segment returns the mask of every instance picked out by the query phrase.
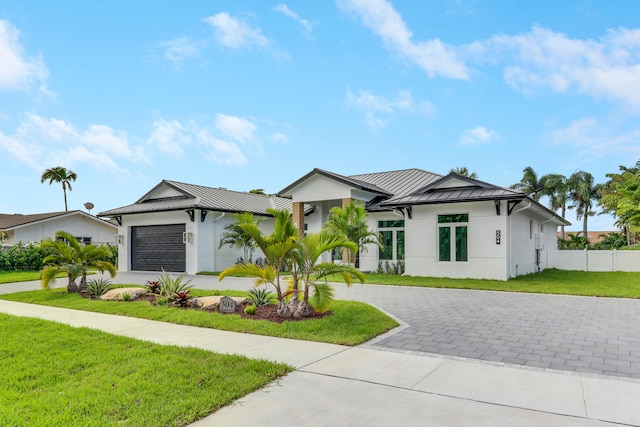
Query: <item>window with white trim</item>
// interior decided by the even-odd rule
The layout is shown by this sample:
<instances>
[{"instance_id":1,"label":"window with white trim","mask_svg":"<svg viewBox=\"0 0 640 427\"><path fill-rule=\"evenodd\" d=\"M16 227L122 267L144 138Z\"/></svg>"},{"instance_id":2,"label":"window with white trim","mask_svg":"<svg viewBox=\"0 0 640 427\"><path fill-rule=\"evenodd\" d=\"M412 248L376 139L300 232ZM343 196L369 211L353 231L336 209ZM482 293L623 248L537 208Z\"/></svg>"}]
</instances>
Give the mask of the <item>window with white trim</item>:
<instances>
[{"instance_id":1,"label":"window with white trim","mask_svg":"<svg viewBox=\"0 0 640 427\"><path fill-rule=\"evenodd\" d=\"M382 237L382 243L384 247L379 249L379 260L391 260L395 261L400 260L404 260L405 256L405 241L404 220L385 220L383 221L378 221L378 230Z\"/></svg>"},{"instance_id":2,"label":"window with white trim","mask_svg":"<svg viewBox=\"0 0 640 427\"><path fill-rule=\"evenodd\" d=\"M441 262L464 262L468 261L468 214L449 214L447 215L438 215L438 260Z\"/></svg>"}]
</instances>

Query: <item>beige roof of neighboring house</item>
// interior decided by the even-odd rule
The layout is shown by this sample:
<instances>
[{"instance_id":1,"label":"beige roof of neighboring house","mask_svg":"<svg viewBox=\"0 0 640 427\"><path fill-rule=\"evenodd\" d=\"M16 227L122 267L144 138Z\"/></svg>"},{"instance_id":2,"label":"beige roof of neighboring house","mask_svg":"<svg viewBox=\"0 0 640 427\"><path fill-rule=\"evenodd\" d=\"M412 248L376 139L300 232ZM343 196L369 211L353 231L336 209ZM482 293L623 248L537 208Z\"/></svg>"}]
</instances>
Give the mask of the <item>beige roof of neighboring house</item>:
<instances>
[{"instance_id":1,"label":"beige roof of neighboring house","mask_svg":"<svg viewBox=\"0 0 640 427\"><path fill-rule=\"evenodd\" d=\"M615 230L613 231L588 231L587 236L588 239L591 244L599 242L603 240L602 236L614 233L618 233L620 231ZM575 235L579 233L582 237L582 231L565 231L565 238L569 235ZM559 240L561 237L561 230L557 234Z\"/></svg>"},{"instance_id":2,"label":"beige roof of neighboring house","mask_svg":"<svg viewBox=\"0 0 640 427\"><path fill-rule=\"evenodd\" d=\"M115 227L116 225L109 221L104 221L104 220L79 210L74 210L72 211L66 211L32 214L0 214L0 230L7 230L39 222L46 221L56 218L67 216L80 214L81 215L85 215L95 220L104 222Z\"/></svg>"}]
</instances>

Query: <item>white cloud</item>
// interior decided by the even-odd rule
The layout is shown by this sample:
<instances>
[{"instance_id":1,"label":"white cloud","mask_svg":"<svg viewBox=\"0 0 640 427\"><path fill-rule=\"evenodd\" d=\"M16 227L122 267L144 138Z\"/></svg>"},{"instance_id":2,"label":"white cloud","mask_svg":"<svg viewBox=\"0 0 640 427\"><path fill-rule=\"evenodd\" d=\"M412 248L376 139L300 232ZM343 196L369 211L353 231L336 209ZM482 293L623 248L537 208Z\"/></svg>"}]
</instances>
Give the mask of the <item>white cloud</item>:
<instances>
[{"instance_id":1,"label":"white cloud","mask_svg":"<svg viewBox=\"0 0 640 427\"><path fill-rule=\"evenodd\" d=\"M0 65L0 88L11 89L26 89L34 83L37 83L46 94L48 91L44 83L48 76L48 71L44 63L40 57L34 58L25 56L23 47L18 40L19 32L11 23L5 20L0 20Z\"/></svg>"},{"instance_id":2,"label":"white cloud","mask_svg":"<svg viewBox=\"0 0 640 427\"><path fill-rule=\"evenodd\" d=\"M195 41L185 36L161 43L161 45L164 49L164 57L170 61L177 64L181 64L184 60L192 58L197 58L200 56L201 46L200 48L201 42Z\"/></svg>"},{"instance_id":3,"label":"white cloud","mask_svg":"<svg viewBox=\"0 0 640 427\"><path fill-rule=\"evenodd\" d=\"M273 134L272 134L270 138L273 142L278 143L285 144L283 143L288 143L289 140L287 136L281 133L277 132Z\"/></svg>"},{"instance_id":4,"label":"white cloud","mask_svg":"<svg viewBox=\"0 0 640 427\"><path fill-rule=\"evenodd\" d=\"M198 141L203 144L209 151L209 156L214 162L224 164L231 166L241 166L247 164L247 158L237 144L233 142L223 140L215 137L209 132L205 130L200 130L197 135Z\"/></svg>"},{"instance_id":5,"label":"white cloud","mask_svg":"<svg viewBox=\"0 0 640 427\"><path fill-rule=\"evenodd\" d=\"M363 24L379 36L388 50L398 54L423 69L430 77L439 76L465 80L469 79L469 72L465 64L458 56L454 47L445 44L436 38L431 40L418 42L412 40L413 35L400 15L389 2L382 0L337 0L338 5L343 11L353 13L359 17Z\"/></svg>"},{"instance_id":6,"label":"white cloud","mask_svg":"<svg viewBox=\"0 0 640 427\"><path fill-rule=\"evenodd\" d=\"M222 12L215 15L205 18L204 21L209 24L215 29L218 41L225 46L233 48L237 48L246 47L250 48L255 47L265 48L270 44L268 39L264 36L259 28L252 27L247 23L237 18L231 17L227 12Z\"/></svg>"},{"instance_id":7,"label":"white cloud","mask_svg":"<svg viewBox=\"0 0 640 427\"><path fill-rule=\"evenodd\" d=\"M117 165L120 160L137 162L146 160L140 148L132 147L125 132L115 131L109 126L98 124L89 125L84 131L79 130L71 124L63 120L43 117L30 113L18 127L13 135L7 135L0 133L0 149L16 160L33 169L41 169L53 162L63 163L71 168L74 164L85 163L96 169L119 171L124 169Z\"/></svg>"},{"instance_id":8,"label":"white cloud","mask_svg":"<svg viewBox=\"0 0 640 427\"><path fill-rule=\"evenodd\" d=\"M313 27L311 23L306 19L302 18L295 12L290 9L286 4L280 3L274 9L275 11L280 12L296 21L301 25L302 25L308 35L310 35L312 31Z\"/></svg>"},{"instance_id":9,"label":"white cloud","mask_svg":"<svg viewBox=\"0 0 640 427\"><path fill-rule=\"evenodd\" d=\"M252 122L242 117L233 116L221 114L216 114L215 124L216 128L226 136L236 141L244 143L251 142L256 140L255 131L256 133L256 127Z\"/></svg>"},{"instance_id":10,"label":"white cloud","mask_svg":"<svg viewBox=\"0 0 640 427\"><path fill-rule=\"evenodd\" d=\"M461 135L460 144L463 145L484 145L496 141L500 139L500 135L495 131L489 130L482 126L477 126L477 127L463 131Z\"/></svg>"},{"instance_id":11,"label":"white cloud","mask_svg":"<svg viewBox=\"0 0 640 427\"><path fill-rule=\"evenodd\" d=\"M553 144L574 146L579 157L594 160L617 154L633 159L640 159L640 146L638 142L640 138L640 127L624 129L616 123L609 121L604 122L592 117L588 117L572 121L568 126L552 131L549 139Z\"/></svg>"},{"instance_id":12,"label":"white cloud","mask_svg":"<svg viewBox=\"0 0 640 427\"><path fill-rule=\"evenodd\" d=\"M146 142L162 152L179 156L183 154L182 146L190 144L191 140L190 136L188 134L188 130L184 128L180 122L176 120L169 121L161 119L153 122L153 130Z\"/></svg>"},{"instance_id":13,"label":"white cloud","mask_svg":"<svg viewBox=\"0 0 640 427\"><path fill-rule=\"evenodd\" d=\"M349 106L363 112L367 125L372 128L379 128L386 125L389 117L399 113L414 112L420 112L430 116L435 109L432 104L427 101L416 102L410 92L406 91L399 91L394 99L388 99L383 96L375 94L369 91L361 91L356 95L348 89L345 102Z\"/></svg>"},{"instance_id":14,"label":"white cloud","mask_svg":"<svg viewBox=\"0 0 640 427\"><path fill-rule=\"evenodd\" d=\"M537 88L546 87L554 91L562 93L573 91L597 98L604 98L620 101L631 106L640 107L640 29L631 30L623 28L609 31L598 40L573 39L562 33L536 26L529 32L517 35L498 35L484 42L477 42L475 46L476 52L483 52L494 56L494 60L501 56L505 63L504 74L505 82L514 88L528 94L534 93Z\"/></svg>"}]
</instances>

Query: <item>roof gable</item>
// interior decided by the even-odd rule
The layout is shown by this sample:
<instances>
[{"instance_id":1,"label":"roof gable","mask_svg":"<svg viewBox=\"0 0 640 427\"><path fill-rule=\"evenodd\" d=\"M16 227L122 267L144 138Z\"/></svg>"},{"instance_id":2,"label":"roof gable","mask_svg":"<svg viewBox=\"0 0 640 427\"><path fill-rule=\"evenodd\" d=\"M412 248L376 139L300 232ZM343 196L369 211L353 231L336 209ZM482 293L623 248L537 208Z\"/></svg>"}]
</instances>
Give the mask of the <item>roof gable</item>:
<instances>
[{"instance_id":1,"label":"roof gable","mask_svg":"<svg viewBox=\"0 0 640 427\"><path fill-rule=\"evenodd\" d=\"M106 224L115 228L114 224L79 210L75 210L71 211L65 211L45 213L35 214L0 214L0 230L9 230L54 220L65 217L74 216L83 216L95 221Z\"/></svg>"},{"instance_id":2,"label":"roof gable","mask_svg":"<svg viewBox=\"0 0 640 427\"><path fill-rule=\"evenodd\" d=\"M277 195L284 197L291 197L294 189L295 189L310 179L315 176L322 176L362 191L373 193L375 195L381 195L390 196L393 194L372 183L352 177L342 175L332 172L317 168L314 169L280 191Z\"/></svg>"}]
</instances>

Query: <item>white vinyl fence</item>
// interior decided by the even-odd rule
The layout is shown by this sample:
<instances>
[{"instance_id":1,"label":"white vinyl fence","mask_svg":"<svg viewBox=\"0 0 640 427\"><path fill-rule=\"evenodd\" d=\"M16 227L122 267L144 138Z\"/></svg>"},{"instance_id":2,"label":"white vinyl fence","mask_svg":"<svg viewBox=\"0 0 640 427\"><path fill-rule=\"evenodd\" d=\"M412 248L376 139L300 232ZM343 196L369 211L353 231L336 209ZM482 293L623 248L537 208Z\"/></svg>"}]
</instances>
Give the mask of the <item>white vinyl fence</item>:
<instances>
[{"instance_id":1,"label":"white vinyl fence","mask_svg":"<svg viewBox=\"0 0 640 427\"><path fill-rule=\"evenodd\" d=\"M564 270L599 271L609 271L640 272L640 250L557 250L551 251L547 251L548 261L548 267Z\"/></svg>"}]
</instances>

